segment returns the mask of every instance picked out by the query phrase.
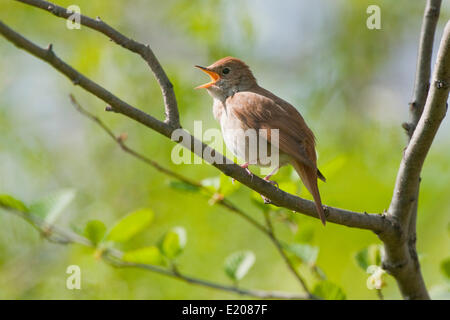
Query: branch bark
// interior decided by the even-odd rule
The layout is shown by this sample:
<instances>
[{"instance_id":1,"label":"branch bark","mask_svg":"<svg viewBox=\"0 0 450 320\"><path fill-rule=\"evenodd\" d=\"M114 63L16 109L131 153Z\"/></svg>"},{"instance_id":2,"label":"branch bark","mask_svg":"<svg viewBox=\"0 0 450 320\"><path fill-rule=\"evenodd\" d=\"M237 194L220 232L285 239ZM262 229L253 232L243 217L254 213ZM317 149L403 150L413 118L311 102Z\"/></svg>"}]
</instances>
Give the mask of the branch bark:
<instances>
[{"instance_id":1,"label":"branch bark","mask_svg":"<svg viewBox=\"0 0 450 320\"><path fill-rule=\"evenodd\" d=\"M103 34L108 37L117 44L141 56L147 63L156 78L161 89L164 102L166 116L165 123L172 128L180 128L179 116L176 97L173 88L173 86L161 65L154 54L149 45L145 45L125 36L104 22L98 17L94 19L80 14L80 23ZM70 17L73 13L69 11L65 8L49 2L40 0L15 0L24 3L47 11L58 17L66 19Z\"/></svg>"},{"instance_id":2,"label":"branch bark","mask_svg":"<svg viewBox=\"0 0 450 320\"><path fill-rule=\"evenodd\" d=\"M83 108L75 98L73 95L70 95L71 102L78 111L83 115L87 117L96 123L119 145L122 150L139 160L151 166L161 172L186 184L202 190L210 197L215 198L214 202L221 206L238 215L255 227L270 239L280 254L289 269L300 284L307 295L312 298L314 297L311 293L305 281L285 252L279 239L275 236L273 227L269 217L266 216L267 228L235 205L226 198L222 196L216 198L216 194L205 187L200 183L194 181L164 167L155 161L127 146L121 136L117 137L109 127L99 118Z\"/></svg>"},{"instance_id":3,"label":"branch bark","mask_svg":"<svg viewBox=\"0 0 450 320\"><path fill-rule=\"evenodd\" d=\"M423 21L421 29L416 72L414 86L413 97L410 106L410 110L411 118L410 123L405 123L404 126L410 139L421 117L428 93L430 85L432 55L435 32L439 17L441 4L442 0L428 0L424 13Z\"/></svg>"},{"instance_id":4,"label":"branch bark","mask_svg":"<svg viewBox=\"0 0 450 320\"><path fill-rule=\"evenodd\" d=\"M440 9L442 0L428 0L425 8L420 37L416 73L412 101L410 104L410 112L411 118L410 123L403 124L408 136L408 145L422 115L428 94L430 85L431 67L434 40L437 23L439 19ZM418 258L416 246L417 237L416 234L416 227L421 177L416 182L416 189L414 193L415 200L412 206L409 214L408 237L407 243L409 254L415 266L416 272L421 274L420 264Z\"/></svg>"},{"instance_id":5,"label":"branch bark","mask_svg":"<svg viewBox=\"0 0 450 320\"><path fill-rule=\"evenodd\" d=\"M407 299L430 299L427 291L420 270L415 249L407 244L412 240L415 244L415 238L408 239L411 221L415 227L415 215L411 218L411 212L417 201L417 194L420 175L424 162L441 122L446 114L450 83L450 21L445 28L438 53L436 65L432 79L432 84L420 119L403 156L398 173L393 196L387 216L393 220L398 231L394 238L384 238L386 252L383 267L397 279L403 297Z\"/></svg>"},{"instance_id":6,"label":"branch bark","mask_svg":"<svg viewBox=\"0 0 450 320\"><path fill-rule=\"evenodd\" d=\"M415 253L408 244L416 237L408 237L408 231L415 228L415 219L414 208L417 204L418 184L423 163L445 113L449 89L449 58L450 28L447 24L441 43L431 88L427 96L428 89L429 67L431 56L432 40L439 10L440 0L429 0L425 14L420 47L415 96L413 102L417 101L412 118L412 125L415 129L411 129L410 124L404 126L411 134L411 140L405 151L399 170L391 203L387 215L361 213L325 206L325 211L328 221L350 227L371 230L378 234L385 245L385 255L382 266L397 279L403 297L410 299L426 299L428 295L420 271ZM163 92L167 119L163 122L128 104L77 71L54 54L51 45L46 49L40 47L0 22L0 33L12 43L48 63L78 85L110 105L112 110L128 117L169 138L179 126L178 113L175 97L170 82L150 48L126 37L100 20L81 16L81 24L98 31L104 34L120 45L138 54L147 61L159 83ZM229 160L182 129L182 134L185 138L176 142L188 147L191 151L203 158L204 153L211 154L215 153L223 161L211 164L227 175L232 177L271 200L273 204L317 218L316 210L313 202L295 196L278 189L257 176L251 178L245 170L235 164L230 164ZM17 0L48 11L57 16L67 18L66 9L45 1L37 0ZM426 101L422 113L420 106L420 101Z\"/></svg>"}]
</instances>

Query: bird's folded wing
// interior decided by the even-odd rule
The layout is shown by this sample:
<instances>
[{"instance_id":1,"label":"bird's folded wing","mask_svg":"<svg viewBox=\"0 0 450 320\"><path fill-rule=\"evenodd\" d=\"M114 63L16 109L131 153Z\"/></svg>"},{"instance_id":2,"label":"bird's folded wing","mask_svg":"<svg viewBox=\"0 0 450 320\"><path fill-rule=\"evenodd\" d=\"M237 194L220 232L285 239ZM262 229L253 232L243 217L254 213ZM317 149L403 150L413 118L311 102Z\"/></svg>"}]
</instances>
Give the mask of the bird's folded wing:
<instances>
[{"instance_id":1,"label":"bird's folded wing","mask_svg":"<svg viewBox=\"0 0 450 320\"><path fill-rule=\"evenodd\" d=\"M271 142L271 129L279 129L279 149L309 167L316 168L315 140L312 132L307 126L303 118L300 114L292 105L260 87L254 91L247 91L239 92L230 97L226 101L226 109L239 119L247 128L260 129L267 129L267 140Z\"/></svg>"}]
</instances>

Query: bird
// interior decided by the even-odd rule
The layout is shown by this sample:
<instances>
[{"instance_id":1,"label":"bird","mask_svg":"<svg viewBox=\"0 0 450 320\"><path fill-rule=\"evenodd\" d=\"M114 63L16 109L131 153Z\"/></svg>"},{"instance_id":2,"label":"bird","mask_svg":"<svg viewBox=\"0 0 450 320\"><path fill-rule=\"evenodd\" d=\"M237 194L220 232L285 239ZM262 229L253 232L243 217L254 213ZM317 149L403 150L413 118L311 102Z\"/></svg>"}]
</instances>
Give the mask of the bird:
<instances>
[{"instance_id":1,"label":"bird","mask_svg":"<svg viewBox=\"0 0 450 320\"><path fill-rule=\"evenodd\" d=\"M279 167L289 164L293 166L307 189L313 197L318 215L323 225L327 224L318 187L318 179L326 181L324 176L317 167L317 161L315 136L298 110L288 102L280 98L271 92L259 86L255 77L247 64L238 58L230 57L225 57L206 67L196 65L194 66L210 76L211 81L195 88L196 89L205 89L213 99L213 116L220 124L224 140L227 147L236 157L244 159L245 163L241 165L252 176L248 168L249 164L264 165L265 160L256 155L256 159L250 159L248 142L243 135L244 130L252 129L266 132L265 136L258 135L258 139L265 139L270 150L279 152L279 165L264 179L269 182L278 186L276 182L270 180L271 176L276 173ZM278 129L278 147L270 139L274 134L273 129Z\"/></svg>"}]
</instances>

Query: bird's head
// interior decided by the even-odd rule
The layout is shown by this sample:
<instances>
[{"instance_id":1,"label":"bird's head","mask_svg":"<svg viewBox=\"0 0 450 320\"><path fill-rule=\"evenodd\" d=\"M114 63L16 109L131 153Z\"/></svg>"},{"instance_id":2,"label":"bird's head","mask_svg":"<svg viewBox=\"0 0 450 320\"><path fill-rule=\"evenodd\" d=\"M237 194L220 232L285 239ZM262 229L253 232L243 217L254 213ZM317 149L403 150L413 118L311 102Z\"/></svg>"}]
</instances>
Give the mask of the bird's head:
<instances>
[{"instance_id":1,"label":"bird's head","mask_svg":"<svg viewBox=\"0 0 450 320\"><path fill-rule=\"evenodd\" d=\"M252 86L256 85L256 80L248 66L242 61L236 58L231 57L227 57L221 59L207 67L195 66L210 76L211 81L195 88L197 89L206 88L211 95L219 100L223 100L237 92L250 89Z\"/></svg>"}]
</instances>

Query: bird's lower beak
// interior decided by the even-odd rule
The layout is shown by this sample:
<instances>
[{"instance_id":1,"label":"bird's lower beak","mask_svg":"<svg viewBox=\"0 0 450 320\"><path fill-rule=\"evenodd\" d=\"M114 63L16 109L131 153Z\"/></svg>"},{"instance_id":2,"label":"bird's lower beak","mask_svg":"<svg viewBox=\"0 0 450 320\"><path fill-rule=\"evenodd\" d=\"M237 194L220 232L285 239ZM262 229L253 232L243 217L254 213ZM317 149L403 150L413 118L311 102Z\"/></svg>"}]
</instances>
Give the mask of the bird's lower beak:
<instances>
[{"instance_id":1,"label":"bird's lower beak","mask_svg":"<svg viewBox=\"0 0 450 320\"><path fill-rule=\"evenodd\" d=\"M195 89L208 88L215 84L220 78L219 74L207 68L200 66L196 65L195 67L206 73L211 77L211 81L207 83L196 87Z\"/></svg>"}]
</instances>

